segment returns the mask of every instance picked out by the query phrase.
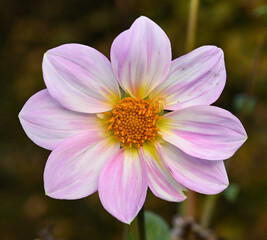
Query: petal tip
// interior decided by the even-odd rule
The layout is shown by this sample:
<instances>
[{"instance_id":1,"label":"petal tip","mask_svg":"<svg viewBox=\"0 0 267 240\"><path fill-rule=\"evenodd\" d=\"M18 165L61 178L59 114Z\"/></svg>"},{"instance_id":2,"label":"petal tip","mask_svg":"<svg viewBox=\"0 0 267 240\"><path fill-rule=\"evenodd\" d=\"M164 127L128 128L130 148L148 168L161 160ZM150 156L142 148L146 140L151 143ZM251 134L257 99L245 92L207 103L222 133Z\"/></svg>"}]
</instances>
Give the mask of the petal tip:
<instances>
[{"instance_id":1,"label":"petal tip","mask_svg":"<svg viewBox=\"0 0 267 240\"><path fill-rule=\"evenodd\" d=\"M217 47L217 53L222 60L224 59L224 52L221 48Z\"/></svg>"},{"instance_id":2,"label":"petal tip","mask_svg":"<svg viewBox=\"0 0 267 240\"><path fill-rule=\"evenodd\" d=\"M53 196L53 191L52 193L47 190L45 185L44 189L45 195L51 198L55 198L53 199L57 198Z\"/></svg>"},{"instance_id":3,"label":"petal tip","mask_svg":"<svg viewBox=\"0 0 267 240\"><path fill-rule=\"evenodd\" d=\"M201 49L205 50L210 53L210 54L216 56L214 55L218 55L219 59L220 58L224 56L224 52L223 51L220 47L213 45L206 45L202 46L194 50L201 50Z\"/></svg>"},{"instance_id":4,"label":"petal tip","mask_svg":"<svg viewBox=\"0 0 267 240\"><path fill-rule=\"evenodd\" d=\"M122 220L124 223L130 225L132 222L134 218L133 219L127 220Z\"/></svg>"},{"instance_id":5,"label":"petal tip","mask_svg":"<svg viewBox=\"0 0 267 240\"><path fill-rule=\"evenodd\" d=\"M136 21L141 21L145 22L154 23L155 25L155 22L146 16L142 15L134 21L138 22Z\"/></svg>"},{"instance_id":6,"label":"petal tip","mask_svg":"<svg viewBox=\"0 0 267 240\"><path fill-rule=\"evenodd\" d=\"M224 191L229 185L229 180L227 176L225 179L225 182L222 182L220 185L219 183L216 190L215 190L211 193L203 193L209 195L213 195L218 194Z\"/></svg>"},{"instance_id":7,"label":"petal tip","mask_svg":"<svg viewBox=\"0 0 267 240\"><path fill-rule=\"evenodd\" d=\"M178 199L178 202L182 202L187 199L187 197L184 192L182 192L182 196ZM187 190L186 189L186 191L187 191Z\"/></svg>"},{"instance_id":8,"label":"petal tip","mask_svg":"<svg viewBox=\"0 0 267 240\"><path fill-rule=\"evenodd\" d=\"M222 192L229 186L229 181L228 183L222 184L218 190L218 192L213 194L214 196L214 194L218 194Z\"/></svg>"},{"instance_id":9,"label":"petal tip","mask_svg":"<svg viewBox=\"0 0 267 240\"><path fill-rule=\"evenodd\" d=\"M54 55L53 52L54 48L47 50L43 55L43 62L46 58L47 60L49 56Z\"/></svg>"},{"instance_id":10,"label":"petal tip","mask_svg":"<svg viewBox=\"0 0 267 240\"><path fill-rule=\"evenodd\" d=\"M23 107L20 112L19 111L18 116L19 120L23 119L22 118L23 111Z\"/></svg>"}]
</instances>

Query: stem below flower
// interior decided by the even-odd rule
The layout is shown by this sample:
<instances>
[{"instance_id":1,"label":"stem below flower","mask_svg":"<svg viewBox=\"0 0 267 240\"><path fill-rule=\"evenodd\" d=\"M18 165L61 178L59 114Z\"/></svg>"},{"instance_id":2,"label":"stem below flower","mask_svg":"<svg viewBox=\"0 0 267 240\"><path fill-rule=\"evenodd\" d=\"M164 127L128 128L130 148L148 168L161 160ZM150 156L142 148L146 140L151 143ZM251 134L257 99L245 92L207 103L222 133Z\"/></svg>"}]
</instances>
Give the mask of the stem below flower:
<instances>
[{"instance_id":1,"label":"stem below flower","mask_svg":"<svg viewBox=\"0 0 267 240\"><path fill-rule=\"evenodd\" d=\"M145 224L144 209L144 205L140 211L137 216L138 230L139 240L146 240L146 235Z\"/></svg>"},{"instance_id":2,"label":"stem below flower","mask_svg":"<svg viewBox=\"0 0 267 240\"><path fill-rule=\"evenodd\" d=\"M195 40L197 21L199 4L199 0L191 0L190 3L189 16L188 23L188 27L186 43L186 47L185 49L186 53L187 53L193 50L195 46ZM196 193L189 190L188 196L187 209L187 215L188 215L194 219L196 214L195 208L196 202Z\"/></svg>"},{"instance_id":3,"label":"stem below flower","mask_svg":"<svg viewBox=\"0 0 267 240\"><path fill-rule=\"evenodd\" d=\"M188 201L187 205L188 203L187 215L193 218L194 220L196 217L196 211L195 207L196 203L196 193L190 190L188 192Z\"/></svg>"},{"instance_id":4,"label":"stem below flower","mask_svg":"<svg viewBox=\"0 0 267 240\"><path fill-rule=\"evenodd\" d=\"M211 220L212 216L217 200L219 196L219 194L215 195L206 196L206 198L205 203L202 215L201 222L202 227L207 229L209 227Z\"/></svg>"},{"instance_id":5,"label":"stem below flower","mask_svg":"<svg viewBox=\"0 0 267 240\"><path fill-rule=\"evenodd\" d=\"M126 224L124 224L123 240L127 240L131 239L138 240L139 238L137 222L137 218L135 218L131 223L130 225Z\"/></svg>"}]
</instances>

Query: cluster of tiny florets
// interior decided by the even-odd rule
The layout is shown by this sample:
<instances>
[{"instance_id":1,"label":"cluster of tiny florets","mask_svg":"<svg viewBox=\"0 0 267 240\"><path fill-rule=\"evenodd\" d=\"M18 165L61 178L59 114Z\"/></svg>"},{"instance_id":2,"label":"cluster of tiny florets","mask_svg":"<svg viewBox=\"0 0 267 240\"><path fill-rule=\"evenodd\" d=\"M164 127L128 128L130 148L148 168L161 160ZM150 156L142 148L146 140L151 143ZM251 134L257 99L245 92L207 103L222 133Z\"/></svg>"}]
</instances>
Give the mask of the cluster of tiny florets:
<instances>
[{"instance_id":1,"label":"cluster of tiny florets","mask_svg":"<svg viewBox=\"0 0 267 240\"><path fill-rule=\"evenodd\" d=\"M110 124L106 131L112 130L115 137L121 142L121 146L128 144L131 148L133 144L138 147L142 146L145 141L155 140L155 138L158 134L157 121L160 117L159 114L161 111L160 103L156 101L149 99L141 99L141 100L130 97L121 100L119 103L115 104L113 111L106 113L111 117L105 122Z\"/></svg>"}]
</instances>

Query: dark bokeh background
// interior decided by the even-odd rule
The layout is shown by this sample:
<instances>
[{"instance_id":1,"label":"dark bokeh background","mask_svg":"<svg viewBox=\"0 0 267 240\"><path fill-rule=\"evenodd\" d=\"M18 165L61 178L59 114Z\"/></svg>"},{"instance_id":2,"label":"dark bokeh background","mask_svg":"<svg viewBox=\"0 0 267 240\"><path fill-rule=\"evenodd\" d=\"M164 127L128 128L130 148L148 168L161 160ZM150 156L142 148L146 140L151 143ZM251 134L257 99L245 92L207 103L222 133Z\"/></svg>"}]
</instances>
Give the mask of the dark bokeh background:
<instances>
[{"instance_id":1,"label":"dark bokeh background","mask_svg":"<svg viewBox=\"0 0 267 240\"><path fill-rule=\"evenodd\" d=\"M145 15L157 22L165 31L171 40L174 58L184 54L186 35L189 1L185 0L106 0L92 1L70 0L60 1L52 0L33 1L0 0L0 77L1 81L0 108L0 126L1 130L0 149L0 240L24 240L37 238L39 231L50 225L54 225L54 236L65 240L80 239L122 239L123 225L104 210L96 194L84 199L73 201L54 200L44 195L42 175L49 152L33 144L27 137L20 126L17 115L23 105L30 96L45 87L42 77L41 63L44 52L53 47L66 43L75 42L92 46L109 57L109 49L114 38L122 31L129 27L137 16ZM228 77L225 89L221 97L215 104L231 111L241 119L249 136L248 140L238 152L226 162L230 180L233 185L230 192L221 195L217 203L211 225L219 236L229 240L266 240L267 218L267 82L267 52L263 42L266 38L266 26L263 17L255 16L255 9L264 4L264 0L202 0L200 5L196 43L196 47L208 44L217 45L224 50ZM146 208L158 213L170 224L176 211L176 205L156 198L149 193L146 202ZM198 209L202 209L203 196L198 195Z\"/></svg>"}]
</instances>

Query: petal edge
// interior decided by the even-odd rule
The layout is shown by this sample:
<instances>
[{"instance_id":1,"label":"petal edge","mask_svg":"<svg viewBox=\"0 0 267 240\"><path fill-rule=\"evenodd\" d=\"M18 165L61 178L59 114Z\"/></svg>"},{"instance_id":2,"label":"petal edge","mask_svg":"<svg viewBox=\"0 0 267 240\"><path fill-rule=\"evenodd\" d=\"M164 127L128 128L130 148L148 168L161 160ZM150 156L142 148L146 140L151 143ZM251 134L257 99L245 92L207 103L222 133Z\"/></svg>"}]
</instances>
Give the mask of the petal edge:
<instances>
[{"instance_id":1,"label":"petal edge","mask_svg":"<svg viewBox=\"0 0 267 240\"><path fill-rule=\"evenodd\" d=\"M186 154L176 147L169 143L165 142L161 144L164 154L164 160L168 167L171 171L174 178L189 189L204 194L217 194L223 191L227 187L229 183L227 175L223 161L210 161L197 158L190 156Z\"/></svg>"},{"instance_id":2,"label":"petal edge","mask_svg":"<svg viewBox=\"0 0 267 240\"><path fill-rule=\"evenodd\" d=\"M172 61L172 63L169 74L165 81L154 90L151 92L150 97L156 99L164 99L166 103L165 109L170 110L177 110L196 105L210 105L218 99L225 85L226 79L226 74L223 51L215 46L202 46L185 55L182 56Z\"/></svg>"},{"instance_id":3,"label":"petal edge","mask_svg":"<svg viewBox=\"0 0 267 240\"><path fill-rule=\"evenodd\" d=\"M120 151L111 159L105 165L100 175L99 182L99 196L103 206L108 212L121 221L129 224L136 216L142 207L144 203L146 197L147 187L147 175L144 163L140 158L138 151L127 149L120 149Z\"/></svg>"},{"instance_id":4,"label":"petal edge","mask_svg":"<svg viewBox=\"0 0 267 240\"><path fill-rule=\"evenodd\" d=\"M161 119L159 119L158 124L163 139L179 148L189 155L206 160L224 160L231 157L246 140L247 136L244 128L240 121L231 113L218 107L212 106L195 106L168 113Z\"/></svg>"},{"instance_id":5,"label":"petal edge","mask_svg":"<svg viewBox=\"0 0 267 240\"><path fill-rule=\"evenodd\" d=\"M113 71L123 89L133 97L140 98L144 98L157 86L164 81L168 73L171 62L171 47L169 39L164 32L158 25L148 18L142 16L135 20L135 21L130 28L119 35L114 41L111 47L111 60Z\"/></svg>"},{"instance_id":6,"label":"petal edge","mask_svg":"<svg viewBox=\"0 0 267 240\"><path fill-rule=\"evenodd\" d=\"M58 47L51 49L45 53L43 60L43 76L50 95L58 101L65 107L74 111L89 113L97 113L111 110L114 104L120 100L120 94L119 87L111 68L111 64L107 58L95 49L81 44L65 44Z\"/></svg>"}]
</instances>

